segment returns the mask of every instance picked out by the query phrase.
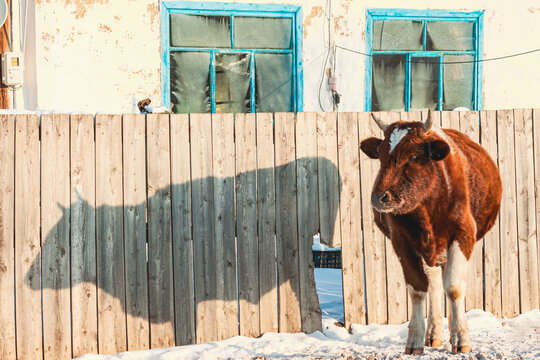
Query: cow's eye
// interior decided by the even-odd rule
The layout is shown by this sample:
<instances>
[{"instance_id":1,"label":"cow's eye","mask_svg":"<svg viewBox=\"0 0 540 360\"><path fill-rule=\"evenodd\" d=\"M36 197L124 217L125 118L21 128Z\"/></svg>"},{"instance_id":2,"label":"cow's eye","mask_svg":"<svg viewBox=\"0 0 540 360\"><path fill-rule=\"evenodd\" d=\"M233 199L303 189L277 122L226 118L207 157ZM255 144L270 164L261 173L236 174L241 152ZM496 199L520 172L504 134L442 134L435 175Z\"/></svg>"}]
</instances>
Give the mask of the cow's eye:
<instances>
[{"instance_id":1,"label":"cow's eye","mask_svg":"<svg viewBox=\"0 0 540 360\"><path fill-rule=\"evenodd\" d=\"M413 162L417 160L417 156L416 155L412 155L408 158L408 162Z\"/></svg>"}]
</instances>

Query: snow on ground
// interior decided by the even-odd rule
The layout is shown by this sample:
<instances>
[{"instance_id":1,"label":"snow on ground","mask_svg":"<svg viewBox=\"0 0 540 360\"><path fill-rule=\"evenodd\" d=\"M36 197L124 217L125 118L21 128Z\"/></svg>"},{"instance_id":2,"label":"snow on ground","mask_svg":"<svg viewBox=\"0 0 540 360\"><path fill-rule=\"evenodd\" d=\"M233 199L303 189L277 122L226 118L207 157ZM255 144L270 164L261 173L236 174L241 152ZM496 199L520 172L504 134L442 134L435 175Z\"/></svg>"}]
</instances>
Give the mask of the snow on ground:
<instances>
[{"instance_id":1,"label":"snow on ground","mask_svg":"<svg viewBox=\"0 0 540 360\"><path fill-rule=\"evenodd\" d=\"M471 344L473 348L473 354L450 355L449 335L447 323L445 318L443 337L445 344L439 348L426 348L422 356L403 355L404 346L407 335L407 323L400 325L352 325L352 334L339 325L343 320L343 310L340 269L315 269L315 274L323 318L323 333L317 332L309 335L303 334L287 334L267 333L257 339L238 337L218 342L172 348L122 353L110 356L85 355L80 360L156 360L197 359L309 359L318 360L341 359L345 360L360 359L426 359L540 359L540 310L536 309L512 319L499 320L489 313L478 310L468 311L467 316L469 321Z\"/></svg>"}]
</instances>

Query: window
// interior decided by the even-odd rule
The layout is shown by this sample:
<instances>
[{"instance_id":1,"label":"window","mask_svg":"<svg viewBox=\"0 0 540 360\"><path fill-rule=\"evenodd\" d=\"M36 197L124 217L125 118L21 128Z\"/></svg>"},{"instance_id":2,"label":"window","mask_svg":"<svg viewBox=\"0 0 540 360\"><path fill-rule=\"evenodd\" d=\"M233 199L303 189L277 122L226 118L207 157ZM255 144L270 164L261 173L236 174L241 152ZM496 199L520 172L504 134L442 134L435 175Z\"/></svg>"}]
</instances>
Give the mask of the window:
<instances>
[{"instance_id":1,"label":"window","mask_svg":"<svg viewBox=\"0 0 540 360\"><path fill-rule=\"evenodd\" d=\"M406 111L430 108L437 110L451 110L458 107L463 107L474 110L480 110L482 106L481 62L477 61L482 53L482 30L483 12L461 12L434 10L377 10L367 10L367 53L371 55L366 58L366 111Z\"/></svg>"},{"instance_id":2,"label":"window","mask_svg":"<svg viewBox=\"0 0 540 360\"><path fill-rule=\"evenodd\" d=\"M290 112L303 111L301 62L302 16L300 6L185 2L163 1L161 5L162 61L162 102L175 113Z\"/></svg>"}]
</instances>

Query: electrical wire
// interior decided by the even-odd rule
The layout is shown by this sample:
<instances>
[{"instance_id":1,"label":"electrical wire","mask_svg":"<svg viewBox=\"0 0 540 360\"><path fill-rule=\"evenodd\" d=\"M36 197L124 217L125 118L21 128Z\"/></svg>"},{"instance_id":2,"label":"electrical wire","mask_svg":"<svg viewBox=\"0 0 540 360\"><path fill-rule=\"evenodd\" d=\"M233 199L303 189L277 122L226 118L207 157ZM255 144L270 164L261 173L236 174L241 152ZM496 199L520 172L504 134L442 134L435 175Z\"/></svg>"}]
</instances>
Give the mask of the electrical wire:
<instances>
[{"instance_id":1,"label":"electrical wire","mask_svg":"<svg viewBox=\"0 0 540 360\"><path fill-rule=\"evenodd\" d=\"M497 57L481 59L466 61L453 61L449 62L431 61L404 61L411 63L428 63L433 64L437 63L450 64L459 64L474 63L478 63L498 60L516 57L525 55L537 52L540 52L540 48L535 49L523 52ZM372 57L375 55L347 48L342 46L336 45L336 47L350 52L362 55L366 57Z\"/></svg>"},{"instance_id":2,"label":"electrical wire","mask_svg":"<svg viewBox=\"0 0 540 360\"><path fill-rule=\"evenodd\" d=\"M325 14L328 21L328 39L326 57L321 71L321 75L318 90L318 101L320 109L324 112L326 112L322 104L321 96L322 84L323 84L326 67L327 66L330 54L330 50L331 44L330 45L331 38L330 40L331 34L331 0L326 0L325 10ZM323 25L323 37L326 38L325 29ZM328 16L327 11L329 14Z\"/></svg>"}]
</instances>

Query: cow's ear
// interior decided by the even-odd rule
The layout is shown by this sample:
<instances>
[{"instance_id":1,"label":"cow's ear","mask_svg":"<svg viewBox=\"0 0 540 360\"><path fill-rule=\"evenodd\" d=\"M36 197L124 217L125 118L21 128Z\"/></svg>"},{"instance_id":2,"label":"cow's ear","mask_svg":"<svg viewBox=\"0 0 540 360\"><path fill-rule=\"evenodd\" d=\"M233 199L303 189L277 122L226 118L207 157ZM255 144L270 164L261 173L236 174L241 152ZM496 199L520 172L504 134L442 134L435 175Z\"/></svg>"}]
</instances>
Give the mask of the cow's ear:
<instances>
[{"instance_id":1,"label":"cow's ear","mask_svg":"<svg viewBox=\"0 0 540 360\"><path fill-rule=\"evenodd\" d=\"M379 154L378 152L379 146L382 141L383 140L373 137L372 137L362 141L360 147L363 152L369 157L373 159L377 159L379 158Z\"/></svg>"},{"instance_id":2,"label":"cow's ear","mask_svg":"<svg viewBox=\"0 0 540 360\"><path fill-rule=\"evenodd\" d=\"M448 154L450 152L450 148L448 144L445 142L441 140L434 140L436 141L431 141L427 143L426 144L426 152L431 159L437 161L443 160Z\"/></svg>"}]
</instances>

